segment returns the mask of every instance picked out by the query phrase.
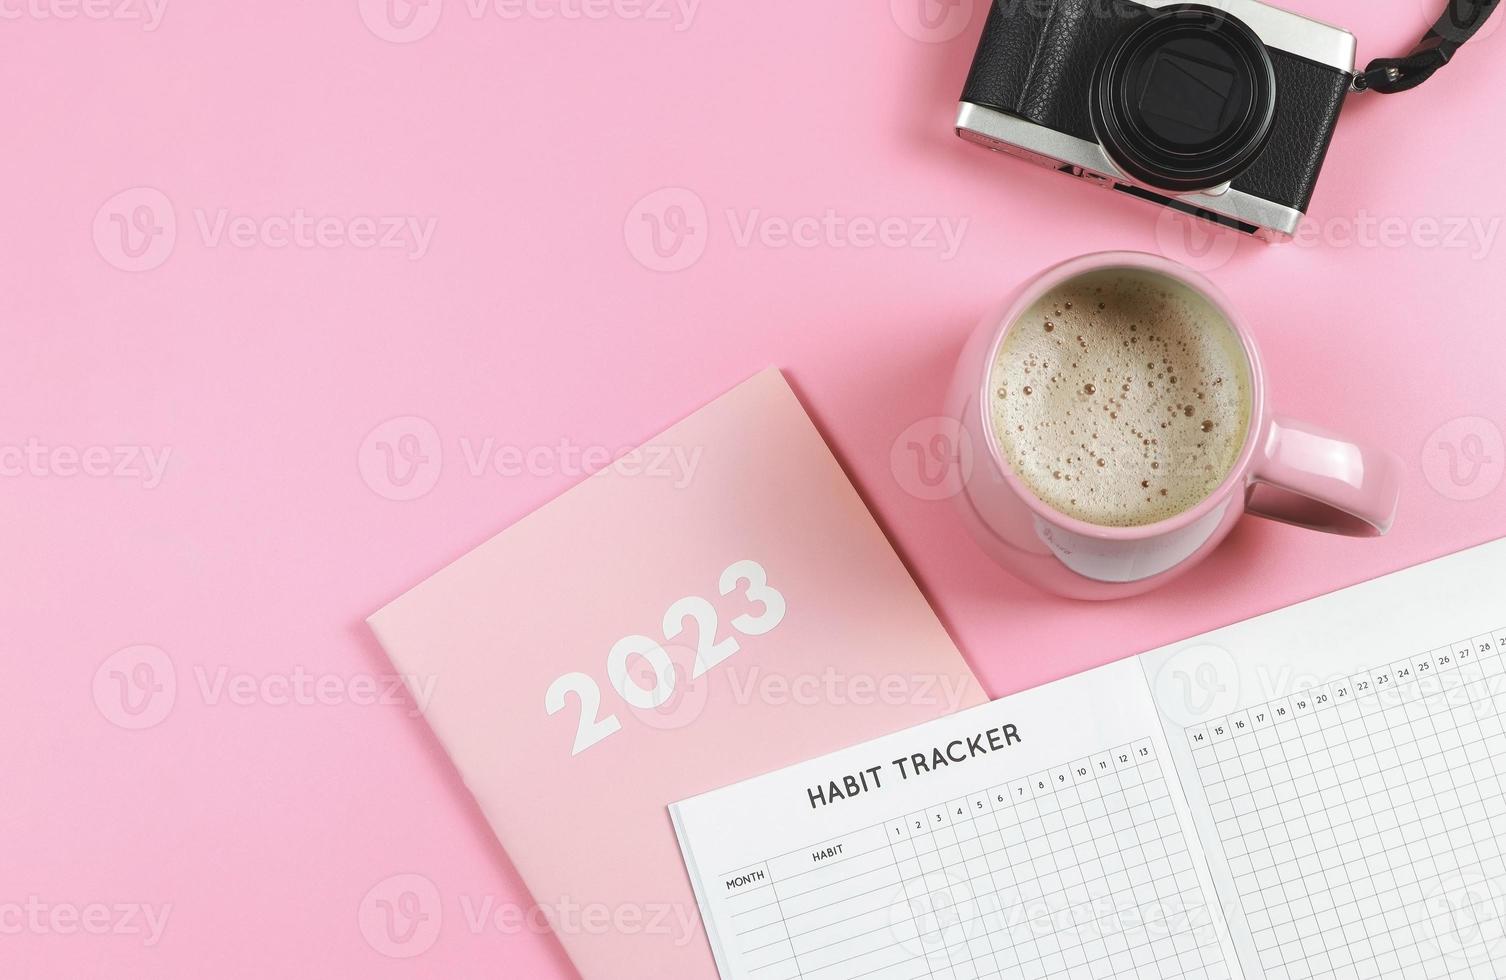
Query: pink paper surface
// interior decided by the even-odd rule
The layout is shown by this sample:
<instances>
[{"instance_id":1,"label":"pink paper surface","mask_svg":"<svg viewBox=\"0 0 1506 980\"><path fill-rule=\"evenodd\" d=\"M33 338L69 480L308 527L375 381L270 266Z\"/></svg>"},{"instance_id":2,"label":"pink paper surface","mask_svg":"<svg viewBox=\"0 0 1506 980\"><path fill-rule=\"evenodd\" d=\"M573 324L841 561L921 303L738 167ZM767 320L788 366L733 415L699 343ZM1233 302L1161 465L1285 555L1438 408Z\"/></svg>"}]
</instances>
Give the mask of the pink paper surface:
<instances>
[{"instance_id":1,"label":"pink paper surface","mask_svg":"<svg viewBox=\"0 0 1506 980\"><path fill-rule=\"evenodd\" d=\"M581 481L583 450L632 447L771 363L785 374L991 695L1002 695L1506 534L1503 256L1499 230L1506 193L1492 166L1506 142L1502 12L1420 91L1348 104L1311 207L1314 234L1287 248L1183 236L1150 208L961 143L950 128L985 10L982 1L701 3L688 24L645 17L478 16L461 0L392 7L422 14L408 43L381 36L383 3L168 3L156 27L43 2L5 7L0 74L6 85L5 228L0 237L0 500L7 560L0 568L0 655L13 683L0 724L0 977L220 978L291 976L570 978L574 972L549 928L467 911L527 912L534 902L422 717L361 689L391 682L392 666L362 620L374 609ZM1251 520L1194 574L1148 597L1092 607L1044 597L984 559L955 519L942 474L919 468L963 337L1019 281L1057 260L1105 248L1140 248L1194 261L1246 312L1262 343L1277 409L1398 451L1410 466L1395 530L1382 541L1342 540ZM1361 61L1407 51L1443 8L1443 1L1288 0L1288 7L1356 31ZM276 244L301 209L365 240L356 217L436 220L426 249ZM406 959L373 948L361 917L416 884L431 941ZM70 912L129 904L172 909L157 940L117 918L99 934L68 924ZM900 219L903 245L859 247L825 229L827 212L844 221ZM130 219L166 199L177 237L146 239ZM84 472L64 454L120 446L139 459ZM388 478L379 446L405 440L425 461ZM955 251L925 224L968 221ZM251 217L251 245L217 227ZM138 456L168 455L157 481ZM43 464L14 467L31 439ZM779 234L799 218L815 237Z\"/></svg>"},{"instance_id":2,"label":"pink paper surface","mask_svg":"<svg viewBox=\"0 0 1506 980\"><path fill-rule=\"evenodd\" d=\"M981 689L778 372L770 368L502 533L373 615L369 623L418 697L432 678L426 716L541 906L556 910L555 930L584 977L619 980L708 975L714 968L666 809L672 802L978 703ZM626 634L653 641L673 668L675 693L658 708L632 708L610 680L609 653ZM654 667L638 654L624 660L630 692L655 687ZM548 713L546 692L566 674L586 684ZM588 721L618 726L587 744L577 741L584 699ZM376 924L400 952L405 945L383 914ZM723 569L751 561L758 564L728 578ZM670 615L685 596L704 598ZM720 653L696 653L714 642Z\"/></svg>"}]
</instances>

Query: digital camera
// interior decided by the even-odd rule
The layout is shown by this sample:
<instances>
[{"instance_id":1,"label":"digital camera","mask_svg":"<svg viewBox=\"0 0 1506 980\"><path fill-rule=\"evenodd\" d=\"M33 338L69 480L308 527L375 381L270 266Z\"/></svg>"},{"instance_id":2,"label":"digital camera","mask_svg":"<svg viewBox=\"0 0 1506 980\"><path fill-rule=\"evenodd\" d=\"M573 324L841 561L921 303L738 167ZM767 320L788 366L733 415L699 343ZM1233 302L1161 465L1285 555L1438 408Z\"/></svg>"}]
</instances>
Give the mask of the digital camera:
<instances>
[{"instance_id":1,"label":"digital camera","mask_svg":"<svg viewBox=\"0 0 1506 980\"><path fill-rule=\"evenodd\" d=\"M1307 209L1343 103L1354 79L1355 39L1350 32L1253 0L1217 0L1218 5L1100 0L997 0L989 15L963 94L956 127L961 137L1110 188L1270 240L1291 238Z\"/></svg>"}]
</instances>

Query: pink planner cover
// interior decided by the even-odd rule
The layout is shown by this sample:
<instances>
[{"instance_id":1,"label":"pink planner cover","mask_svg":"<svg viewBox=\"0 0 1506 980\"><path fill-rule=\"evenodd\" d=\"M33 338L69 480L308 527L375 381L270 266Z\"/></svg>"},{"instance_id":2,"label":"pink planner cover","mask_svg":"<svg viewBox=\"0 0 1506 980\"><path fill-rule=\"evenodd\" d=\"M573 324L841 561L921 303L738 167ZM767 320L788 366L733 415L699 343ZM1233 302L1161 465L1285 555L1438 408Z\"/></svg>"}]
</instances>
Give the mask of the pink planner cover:
<instances>
[{"instance_id":1,"label":"pink planner cover","mask_svg":"<svg viewBox=\"0 0 1506 980\"><path fill-rule=\"evenodd\" d=\"M768 369L503 532L374 614L369 622L400 673L435 679L425 714L541 908L597 907L597 921L555 922L556 933L586 980L674 980L716 976L666 808L670 803L978 703L985 697L961 657L776 368Z\"/></svg>"}]
</instances>

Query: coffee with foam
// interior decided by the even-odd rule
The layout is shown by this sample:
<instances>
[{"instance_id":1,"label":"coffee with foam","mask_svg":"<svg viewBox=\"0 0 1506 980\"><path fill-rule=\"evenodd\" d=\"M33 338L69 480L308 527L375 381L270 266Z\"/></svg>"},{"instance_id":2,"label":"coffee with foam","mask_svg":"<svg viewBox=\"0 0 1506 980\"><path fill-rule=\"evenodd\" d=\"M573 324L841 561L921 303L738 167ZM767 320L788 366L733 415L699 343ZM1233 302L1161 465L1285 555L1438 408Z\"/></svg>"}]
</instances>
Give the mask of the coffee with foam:
<instances>
[{"instance_id":1,"label":"coffee with foam","mask_svg":"<svg viewBox=\"0 0 1506 980\"><path fill-rule=\"evenodd\" d=\"M1055 510L1094 525L1117 527L1146 526L1174 516L1206 499L1227 477L1240 455L1249 426L1251 407L1249 363L1240 339L1209 299L1182 283L1159 274L1125 267L1090 272L1055 287L1033 304L1007 332L992 368L989 393L992 427L1007 462L1035 496Z\"/></svg>"}]
</instances>

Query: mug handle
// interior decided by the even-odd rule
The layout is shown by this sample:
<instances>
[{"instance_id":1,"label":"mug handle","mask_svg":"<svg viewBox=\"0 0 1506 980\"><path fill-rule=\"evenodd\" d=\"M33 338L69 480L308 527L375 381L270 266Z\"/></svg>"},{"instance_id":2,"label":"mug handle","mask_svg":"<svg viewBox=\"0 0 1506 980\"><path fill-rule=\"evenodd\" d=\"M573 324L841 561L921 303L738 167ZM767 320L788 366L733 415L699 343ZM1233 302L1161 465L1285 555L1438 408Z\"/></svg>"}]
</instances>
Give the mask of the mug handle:
<instances>
[{"instance_id":1,"label":"mug handle","mask_svg":"<svg viewBox=\"0 0 1506 980\"><path fill-rule=\"evenodd\" d=\"M1312 425L1278 416L1272 420L1263 446L1257 451L1246 506L1248 513L1297 526L1361 538L1386 534L1396 513L1403 467L1400 459L1390 452L1363 446Z\"/></svg>"}]
</instances>

